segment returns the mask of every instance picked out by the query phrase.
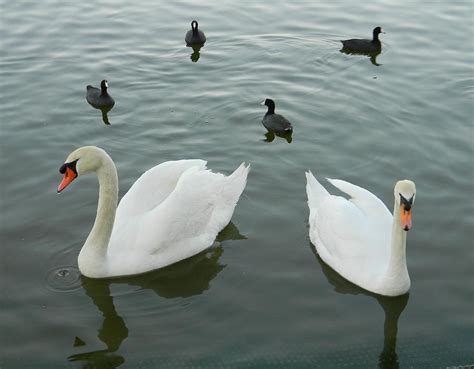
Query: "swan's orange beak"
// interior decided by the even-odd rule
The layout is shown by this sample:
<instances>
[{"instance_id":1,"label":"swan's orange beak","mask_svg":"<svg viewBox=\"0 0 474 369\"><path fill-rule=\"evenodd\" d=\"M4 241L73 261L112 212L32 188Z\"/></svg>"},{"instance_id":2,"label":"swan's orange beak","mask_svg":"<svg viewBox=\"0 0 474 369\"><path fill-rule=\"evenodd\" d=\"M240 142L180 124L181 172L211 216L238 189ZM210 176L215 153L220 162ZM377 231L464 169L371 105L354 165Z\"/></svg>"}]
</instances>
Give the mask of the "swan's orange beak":
<instances>
[{"instance_id":1,"label":"swan's orange beak","mask_svg":"<svg viewBox=\"0 0 474 369\"><path fill-rule=\"evenodd\" d=\"M407 231L411 229L412 225L412 215L411 206L408 210L403 204L400 207L400 214L401 226L403 230Z\"/></svg>"},{"instance_id":2,"label":"swan's orange beak","mask_svg":"<svg viewBox=\"0 0 474 369\"><path fill-rule=\"evenodd\" d=\"M71 183L77 176L77 175L71 168L67 167L65 169L64 176L62 180L57 189L58 194L59 193Z\"/></svg>"}]
</instances>

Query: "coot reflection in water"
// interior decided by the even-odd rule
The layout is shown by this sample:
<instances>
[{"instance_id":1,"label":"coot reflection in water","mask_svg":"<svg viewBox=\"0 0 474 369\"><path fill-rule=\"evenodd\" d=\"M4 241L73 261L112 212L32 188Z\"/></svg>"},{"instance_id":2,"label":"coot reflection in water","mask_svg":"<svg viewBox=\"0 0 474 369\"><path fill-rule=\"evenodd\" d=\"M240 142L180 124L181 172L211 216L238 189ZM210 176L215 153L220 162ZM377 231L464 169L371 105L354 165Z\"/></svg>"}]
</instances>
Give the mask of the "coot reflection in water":
<instances>
[{"instance_id":1,"label":"coot reflection in water","mask_svg":"<svg viewBox=\"0 0 474 369\"><path fill-rule=\"evenodd\" d=\"M350 282L344 278L330 267L321 259L312 245L310 246L326 277L333 286L335 291L342 294L351 294L353 295L362 294L376 299L379 304L385 312L384 331L384 339L383 348L378 359L378 367L381 369L400 369L396 348L398 329L398 321L408 302L409 297L409 293L400 296L392 297L378 295L365 290Z\"/></svg>"},{"instance_id":2,"label":"coot reflection in water","mask_svg":"<svg viewBox=\"0 0 474 369\"><path fill-rule=\"evenodd\" d=\"M124 340L128 337L129 331L123 318L117 313L110 289L112 284L126 284L134 286L139 286L141 290L146 289L151 289L160 297L169 299L180 297L184 298L200 294L209 289L210 283L226 266L218 263L223 251L220 241L246 239L232 222L220 232L216 240L216 244L199 254L159 270L135 276L106 279L92 279L81 275L82 287L103 316L102 326L98 331L98 338L106 345L105 349L73 354L68 357L68 361L86 361L84 368L117 368L125 362L125 357L117 353ZM75 337L75 350L81 350L88 344L79 336Z\"/></svg>"},{"instance_id":3,"label":"coot reflection in water","mask_svg":"<svg viewBox=\"0 0 474 369\"><path fill-rule=\"evenodd\" d=\"M292 132L288 132L282 133L274 132L270 130L268 130L265 134L265 139L262 141L270 143L273 142L276 136L284 139L289 143L293 142L292 141Z\"/></svg>"},{"instance_id":4,"label":"coot reflection in water","mask_svg":"<svg viewBox=\"0 0 474 369\"><path fill-rule=\"evenodd\" d=\"M90 105L97 109L101 111L103 123L106 125L110 125L111 124L108 117L108 113L113 107L114 106L106 107L98 107L91 104Z\"/></svg>"},{"instance_id":5,"label":"coot reflection in water","mask_svg":"<svg viewBox=\"0 0 474 369\"><path fill-rule=\"evenodd\" d=\"M381 52L381 50L373 52L357 52L344 48L340 49L340 52L349 55L364 55L369 57L372 64L378 66L380 66L383 65L377 62L377 57Z\"/></svg>"},{"instance_id":6,"label":"coot reflection in water","mask_svg":"<svg viewBox=\"0 0 474 369\"><path fill-rule=\"evenodd\" d=\"M204 43L197 43L195 44L187 44L186 46L192 48L193 52L190 56L191 61L195 63L199 60L200 56L200 50L204 45Z\"/></svg>"}]
</instances>

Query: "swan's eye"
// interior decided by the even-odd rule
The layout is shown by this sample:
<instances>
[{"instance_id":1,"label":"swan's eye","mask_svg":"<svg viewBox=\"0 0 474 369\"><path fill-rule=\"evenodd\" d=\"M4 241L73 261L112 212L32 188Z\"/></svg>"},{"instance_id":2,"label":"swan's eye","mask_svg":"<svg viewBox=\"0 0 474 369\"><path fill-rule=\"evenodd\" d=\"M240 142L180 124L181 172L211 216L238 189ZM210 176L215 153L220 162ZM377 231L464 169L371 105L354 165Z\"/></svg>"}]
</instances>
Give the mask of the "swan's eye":
<instances>
[{"instance_id":1,"label":"swan's eye","mask_svg":"<svg viewBox=\"0 0 474 369\"><path fill-rule=\"evenodd\" d=\"M70 168L77 176L76 164L79 159L77 159L73 161L68 163L64 163L60 168L59 171L62 175L63 174L65 173L67 168Z\"/></svg>"},{"instance_id":2,"label":"swan's eye","mask_svg":"<svg viewBox=\"0 0 474 369\"><path fill-rule=\"evenodd\" d=\"M413 203L414 195L409 199L407 200L402 194L398 194L400 195L400 204L403 205L404 205L405 209L409 210L411 207Z\"/></svg>"}]
</instances>

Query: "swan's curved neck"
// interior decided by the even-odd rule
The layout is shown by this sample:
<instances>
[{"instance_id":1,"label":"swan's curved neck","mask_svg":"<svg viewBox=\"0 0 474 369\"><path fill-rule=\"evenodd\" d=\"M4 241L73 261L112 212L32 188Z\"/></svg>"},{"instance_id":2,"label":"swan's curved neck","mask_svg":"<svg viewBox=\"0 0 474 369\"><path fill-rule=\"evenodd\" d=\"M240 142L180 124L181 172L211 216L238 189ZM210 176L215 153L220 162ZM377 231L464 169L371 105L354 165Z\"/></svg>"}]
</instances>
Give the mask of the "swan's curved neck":
<instances>
[{"instance_id":1,"label":"swan's curved neck","mask_svg":"<svg viewBox=\"0 0 474 369\"><path fill-rule=\"evenodd\" d=\"M100 277L102 273L106 272L106 265L105 261L107 249L114 223L118 199L118 180L116 168L111 158L108 155L103 157L102 164L96 171L99 183L99 198L96 218L92 229L85 243L82 248L78 258L79 268L89 276L94 277Z\"/></svg>"},{"instance_id":2,"label":"swan's curved neck","mask_svg":"<svg viewBox=\"0 0 474 369\"><path fill-rule=\"evenodd\" d=\"M403 280L409 280L406 262L406 231L403 230L400 223L400 208L395 200L394 210L393 213L392 234L389 263L387 271L386 278L400 281Z\"/></svg>"}]
</instances>

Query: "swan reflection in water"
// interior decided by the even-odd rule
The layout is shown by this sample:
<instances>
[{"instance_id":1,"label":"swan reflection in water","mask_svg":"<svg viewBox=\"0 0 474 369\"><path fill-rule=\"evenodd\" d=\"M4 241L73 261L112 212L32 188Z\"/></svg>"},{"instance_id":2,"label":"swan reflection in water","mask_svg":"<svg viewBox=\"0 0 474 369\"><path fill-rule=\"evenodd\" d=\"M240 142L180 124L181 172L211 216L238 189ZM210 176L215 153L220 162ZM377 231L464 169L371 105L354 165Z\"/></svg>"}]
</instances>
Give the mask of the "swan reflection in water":
<instances>
[{"instance_id":1,"label":"swan reflection in water","mask_svg":"<svg viewBox=\"0 0 474 369\"><path fill-rule=\"evenodd\" d=\"M384 341L383 348L379 356L378 367L381 369L399 369L398 357L396 351L396 345L398 329L398 321L401 314L404 310L408 302L409 297L409 293L400 296L392 297L378 295L365 290L348 281L335 271L322 260L317 253L314 247L311 244L311 248L321 266L323 272L329 282L333 285L336 292L343 294L362 294L375 298L385 312L384 331Z\"/></svg>"},{"instance_id":2,"label":"swan reflection in water","mask_svg":"<svg viewBox=\"0 0 474 369\"><path fill-rule=\"evenodd\" d=\"M103 322L101 327L98 331L98 338L106 345L106 349L84 352L68 356L68 361L86 361L84 368L90 369L95 368L117 368L125 362L125 358L117 353L124 340L128 337L129 331L123 319L116 311L110 287L114 283L138 286L142 289L151 289L158 295L164 298L188 297L201 294L209 288L211 280L217 276L226 266L219 263L219 259L223 253L223 249L220 243L227 240L235 240L246 239L246 237L240 234L237 228L232 222L218 234L214 245L201 253L190 258L156 271L146 273L142 275L109 279L92 279L81 276L82 287L103 316ZM76 335L74 346L78 351L88 344Z\"/></svg>"},{"instance_id":3,"label":"swan reflection in water","mask_svg":"<svg viewBox=\"0 0 474 369\"><path fill-rule=\"evenodd\" d=\"M190 47L193 49L193 53L190 56L191 61L195 63L199 60L200 56L200 50L204 45L204 43L196 43L192 44L188 44L185 46Z\"/></svg>"},{"instance_id":4,"label":"swan reflection in water","mask_svg":"<svg viewBox=\"0 0 474 369\"><path fill-rule=\"evenodd\" d=\"M377 56L381 53L381 49L374 52L357 52L347 49L343 47L343 48L340 49L340 52L349 55L364 55L369 57L372 64L377 66L381 66L383 64L379 64L377 61Z\"/></svg>"},{"instance_id":5,"label":"swan reflection in water","mask_svg":"<svg viewBox=\"0 0 474 369\"><path fill-rule=\"evenodd\" d=\"M276 136L284 139L289 143L293 142L292 141L292 134L291 132L287 133L280 133L269 130L267 130L267 132L265 134L265 139L262 141L270 143L273 142Z\"/></svg>"}]
</instances>

